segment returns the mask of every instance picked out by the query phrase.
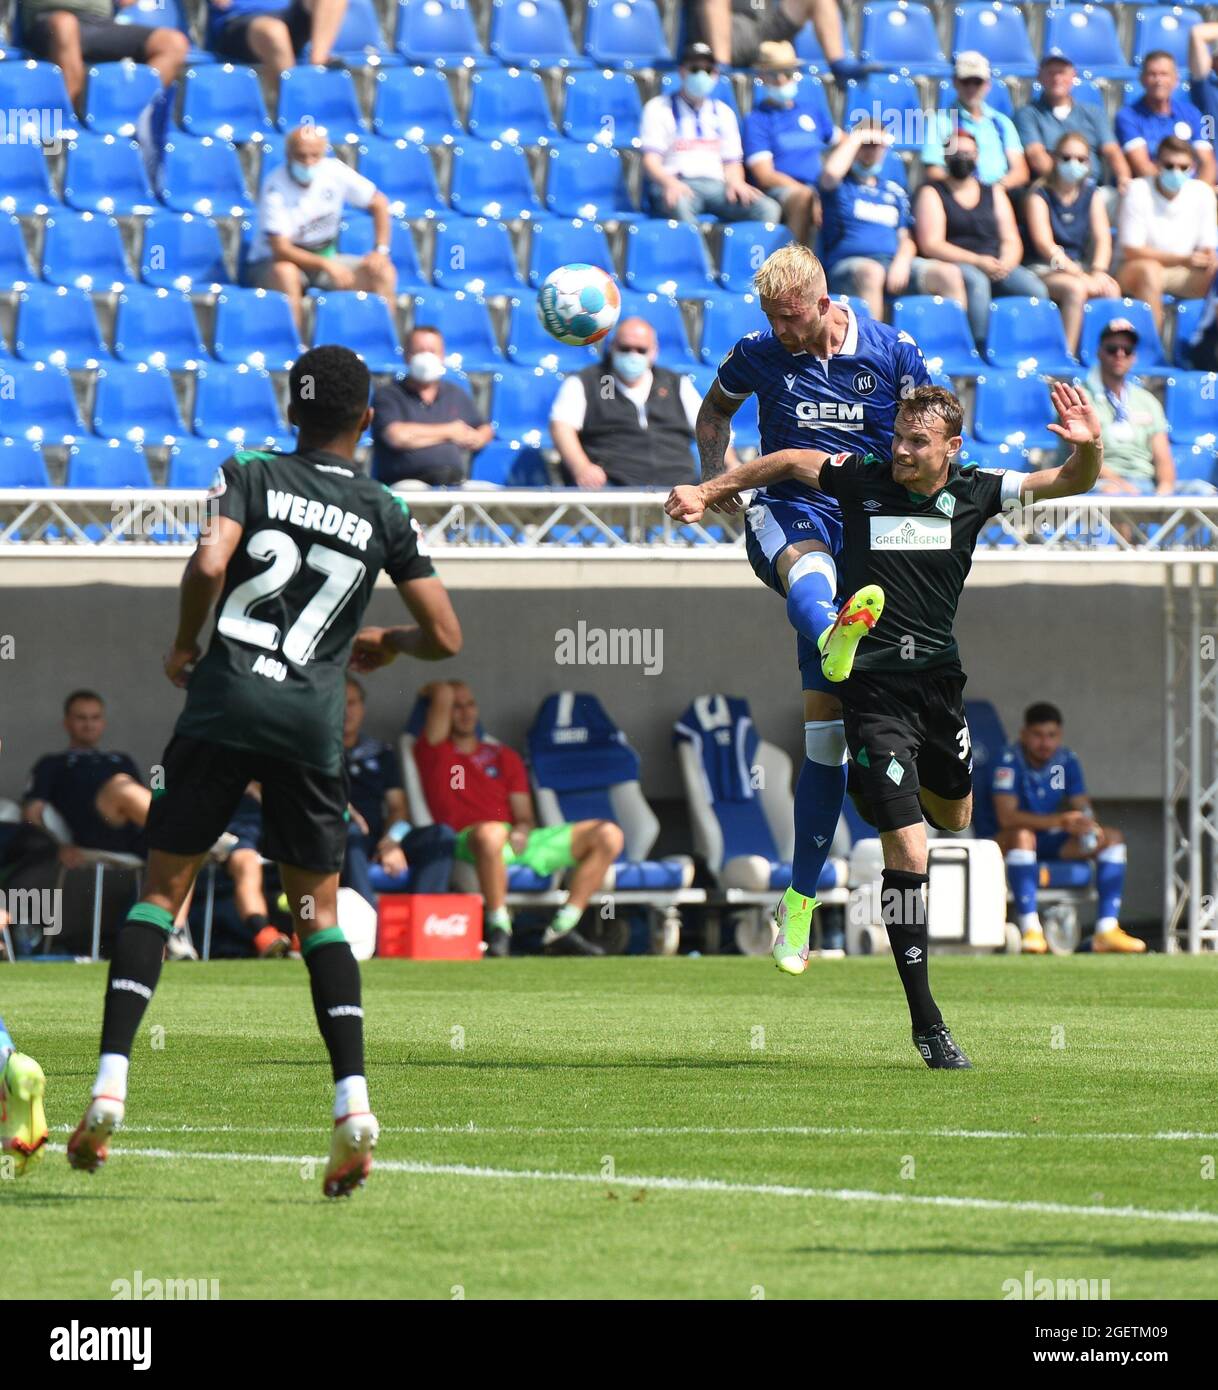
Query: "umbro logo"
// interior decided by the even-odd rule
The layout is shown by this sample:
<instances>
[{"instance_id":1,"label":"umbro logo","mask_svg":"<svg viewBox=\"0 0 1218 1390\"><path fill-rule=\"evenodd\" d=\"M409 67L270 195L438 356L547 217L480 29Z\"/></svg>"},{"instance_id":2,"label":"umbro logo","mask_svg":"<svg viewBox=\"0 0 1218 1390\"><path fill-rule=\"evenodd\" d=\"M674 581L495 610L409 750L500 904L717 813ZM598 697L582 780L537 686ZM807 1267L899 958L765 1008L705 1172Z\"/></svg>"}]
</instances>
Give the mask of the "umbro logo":
<instances>
[{"instance_id":1,"label":"umbro logo","mask_svg":"<svg viewBox=\"0 0 1218 1390\"><path fill-rule=\"evenodd\" d=\"M793 391L795 387L795 383L798 378L794 375L784 375L784 380L788 391Z\"/></svg>"},{"instance_id":2,"label":"umbro logo","mask_svg":"<svg viewBox=\"0 0 1218 1390\"><path fill-rule=\"evenodd\" d=\"M923 953L920 947L912 946L906 950L904 954L908 962L916 965L922 957Z\"/></svg>"},{"instance_id":3,"label":"umbro logo","mask_svg":"<svg viewBox=\"0 0 1218 1390\"><path fill-rule=\"evenodd\" d=\"M813 836L814 840L818 847L823 847L827 842L827 837L819 836Z\"/></svg>"},{"instance_id":4,"label":"umbro logo","mask_svg":"<svg viewBox=\"0 0 1218 1390\"><path fill-rule=\"evenodd\" d=\"M919 1042L917 1045L918 1050L923 1057L928 1060L932 1060L933 1056L931 1048L927 1043Z\"/></svg>"},{"instance_id":5,"label":"umbro logo","mask_svg":"<svg viewBox=\"0 0 1218 1390\"><path fill-rule=\"evenodd\" d=\"M879 500L873 499L866 499L863 503L864 509L870 512L878 511L883 505Z\"/></svg>"}]
</instances>

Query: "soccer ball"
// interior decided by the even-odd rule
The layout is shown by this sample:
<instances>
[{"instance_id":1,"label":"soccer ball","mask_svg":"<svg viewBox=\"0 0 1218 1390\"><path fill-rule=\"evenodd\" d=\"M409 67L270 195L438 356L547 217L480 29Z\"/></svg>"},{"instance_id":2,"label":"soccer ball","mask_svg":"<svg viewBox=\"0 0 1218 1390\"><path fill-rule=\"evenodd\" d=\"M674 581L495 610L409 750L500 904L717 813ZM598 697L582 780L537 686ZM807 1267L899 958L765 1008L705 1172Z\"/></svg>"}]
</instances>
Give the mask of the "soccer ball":
<instances>
[{"instance_id":1,"label":"soccer ball","mask_svg":"<svg viewBox=\"0 0 1218 1390\"><path fill-rule=\"evenodd\" d=\"M538 291L538 314L547 332L562 343L581 346L596 342L612 331L620 316L621 302L618 287L608 273L595 266L579 263L563 265L550 273Z\"/></svg>"}]
</instances>

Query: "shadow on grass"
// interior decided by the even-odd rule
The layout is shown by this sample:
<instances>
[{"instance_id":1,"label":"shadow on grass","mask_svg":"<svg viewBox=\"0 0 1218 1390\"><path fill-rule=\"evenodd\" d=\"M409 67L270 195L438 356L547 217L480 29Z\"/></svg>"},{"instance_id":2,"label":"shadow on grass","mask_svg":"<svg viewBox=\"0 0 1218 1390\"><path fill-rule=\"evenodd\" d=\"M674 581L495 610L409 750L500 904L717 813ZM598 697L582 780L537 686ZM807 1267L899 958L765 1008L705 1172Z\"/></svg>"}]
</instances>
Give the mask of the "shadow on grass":
<instances>
[{"instance_id":1,"label":"shadow on grass","mask_svg":"<svg viewBox=\"0 0 1218 1390\"><path fill-rule=\"evenodd\" d=\"M1013 1243L999 1247L963 1247L952 1243L931 1247L867 1248L820 1245L794 1248L791 1254L812 1256L843 1255L853 1258L898 1258L907 1257L983 1259L1001 1258L1046 1261L1049 1257L1094 1260L1104 1257L1149 1260L1189 1260L1213 1257L1218 1249L1218 1236L1213 1242L1175 1241L1158 1241L1143 1243L1068 1240L1031 1243Z\"/></svg>"}]
</instances>

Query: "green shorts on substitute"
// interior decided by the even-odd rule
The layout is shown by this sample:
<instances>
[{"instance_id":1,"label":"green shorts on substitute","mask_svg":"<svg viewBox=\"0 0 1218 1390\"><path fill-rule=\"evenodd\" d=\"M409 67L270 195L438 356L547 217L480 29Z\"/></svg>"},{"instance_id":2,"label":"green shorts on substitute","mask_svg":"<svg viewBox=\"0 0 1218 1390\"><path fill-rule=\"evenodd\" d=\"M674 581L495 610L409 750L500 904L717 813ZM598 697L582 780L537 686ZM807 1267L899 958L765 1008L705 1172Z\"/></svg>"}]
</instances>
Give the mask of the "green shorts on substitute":
<instances>
[{"instance_id":1,"label":"green shorts on substitute","mask_svg":"<svg viewBox=\"0 0 1218 1390\"><path fill-rule=\"evenodd\" d=\"M522 865L543 877L549 877L558 872L574 866L576 862L572 852L572 825L565 823L559 825L535 829L530 833L523 852L518 855L508 843L504 845L504 861L507 866ZM455 849L455 859L472 864L474 857L468 842L474 827L470 826L458 834ZM504 823L506 828L510 830L510 823Z\"/></svg>"}]
</instances>

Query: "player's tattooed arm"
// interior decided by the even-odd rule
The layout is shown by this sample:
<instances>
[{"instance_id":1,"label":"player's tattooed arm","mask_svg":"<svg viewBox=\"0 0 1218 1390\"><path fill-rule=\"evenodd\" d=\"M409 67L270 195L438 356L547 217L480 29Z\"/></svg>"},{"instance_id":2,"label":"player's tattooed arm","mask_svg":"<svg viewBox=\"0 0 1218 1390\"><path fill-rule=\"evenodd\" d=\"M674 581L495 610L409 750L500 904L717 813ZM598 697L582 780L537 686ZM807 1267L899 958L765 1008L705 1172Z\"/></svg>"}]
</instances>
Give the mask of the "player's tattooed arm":
<instances>
[{"instance_id":1,"label":"player's tattooed arm","mask_svg":"<svg viewBox=\"0 0 1218 1390\"><path fill-rule=\"evenodd\" d=\"M726 456L731 436L731 420L742 402L726 397L715 380L703 400L696 419L695 434L701 465L702 482L707 482L722 475L726 468Z\"/></svg>"},{"instance_id":2,"label":"player's tattooed arm","mask_svg":"<svg viewBox=\"0 0 1218 1390\"><path fill-rule=\"evenodd\" d=\"M681 486L673 488L665 504L666 513L679 521L690 523L700 520L705 511L719 508L723 503L732 501L743 491L765 487L776 481L793 478L815 488L818 483L821 467L830 456L820 451L788 449L760 457L697 486Z\"/></svg>"},{"instance_id":3,"label":"player's tattooed arm","mask_svg":"<svg viewBox=\"0 0 1218 1390\"><path fill-rule=\"evenodd\" d=\"M1025 501L1067 497L1089 492L1094 486L1103 463L1102 424L1094 405L1086 390L1059 382L1052 387L1051 396L1059 423L1050 423L1047 428L1073 446L1071 454L1060 467L1039 471L1024 477L1020 494Z\"/></svg>"}]
</instances>

